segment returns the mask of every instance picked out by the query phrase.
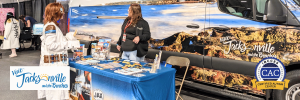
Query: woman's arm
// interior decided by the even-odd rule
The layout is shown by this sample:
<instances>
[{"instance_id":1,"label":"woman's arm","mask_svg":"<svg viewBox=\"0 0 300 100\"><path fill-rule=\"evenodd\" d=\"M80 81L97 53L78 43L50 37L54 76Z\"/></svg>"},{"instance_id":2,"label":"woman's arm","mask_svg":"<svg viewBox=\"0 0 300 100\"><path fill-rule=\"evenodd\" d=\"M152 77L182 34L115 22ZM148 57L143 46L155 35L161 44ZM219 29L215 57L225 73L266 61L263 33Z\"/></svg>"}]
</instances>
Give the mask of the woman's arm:
<instances>
[{"instance_id":1,"label":"woman's arm","mask_svg":"<svg viewBox=\"0 0 300 100\"><path fill-rule=\"evenodd\" d=\"M48 33L45 36L45 45L48 50L57 52L61 52L69 49L78 48L80 47L80 44L78 40L68 41L57 41L56 38L57 37L56 34L55 26L51 25L50 25L46 27L46 32L44 33Z\"/></svg>"},{"instance_id":2,"label":"woman's arm","mask_svg":"<svg viewBox=\"0 0 300 100\"><path fill-rule=\"evenodd\" d=\"M31 23L30 24L30 20L27 20L27 27L30 27Z\"/></svg>"},{"instance_id":3,"label":"woman's arm","mask_svg":"<svg viewBox=\"0 0 300 100\"><path fill-rule=\"evenodd\" d=\"M18 20L17 19L18 25L17 23L18 27L18 36L20 39L20 32L21 32L20 28L20 24Z\"/></svg>"},{"instance_id":4,"label":"woman's arm","mask_svg":"<svg viewBox=\"0 0 300 100\"><path fill-rule=\"evenodd\" d=\"M80 45L79 41L65 41L57 42L56 38L56 34L54 33L50 33L46 34L45 44L48 50L57 52L61 52L69 49L78 48L80 47Z\"/></svg>"},{"instance_id":5,"label":"woman's arm","mask_svg":"<svg viewBox=\"0 0 300 100\"><path fill-rule=\"evenodd\" d=\"M122 38L123 34L122 31L123 31L122 29L121 34L117 43L119 45L121 45Z\"/></svg>"},{"instance_id":6,"label":"woman's arm","mask_svg":"<svg viewBox=\"0 0 300 100\"><path fill-rule=\"evenodd\" d=\"M124 29L124 25L126 22L126 21L125 19L121 27L121 34L117 43L119 45L121 45L121 43L123 35Z\"/></svg>"},{"instance_id":7,"label":"woman's arm","mask_svg":"<svg viewBox=\"0 0 300 100\"><path fill-rule=\"evenodd\" d=\"M146 42L150 39L151 35L149 25L147 21L144 21L142 25L143 26L143 30L141 35L139 36L140 40L140 41L145 42Z\"/></svg>"},{"instance_id":8,"label":"woman's arm","mask_svg":"<svg viewBox=\"0 0 300 100\"><path fill-rule=\"evenodd\" d=\"M11 32L10 32L12 28L12 20L10 19L8 19L5 25L5 29L4 38L8 39L9 36Z\"/></svg>"}]
</instances>

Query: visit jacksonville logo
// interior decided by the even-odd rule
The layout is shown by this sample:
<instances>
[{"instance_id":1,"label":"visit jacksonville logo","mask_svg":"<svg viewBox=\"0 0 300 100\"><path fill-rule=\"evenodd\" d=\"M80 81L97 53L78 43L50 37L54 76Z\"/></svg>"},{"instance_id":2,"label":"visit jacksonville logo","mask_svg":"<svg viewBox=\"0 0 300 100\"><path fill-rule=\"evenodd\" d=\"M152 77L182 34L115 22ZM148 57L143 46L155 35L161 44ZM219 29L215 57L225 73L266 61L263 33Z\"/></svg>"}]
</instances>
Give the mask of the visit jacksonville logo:
<instances>
[{"instance_id":1,"label":"visit jacksonville logo","mask_svg":"<svg viewBox=\"0 0 300 100\"><path fill-rule=\"evenodd\" d=\"M286 73L285 68L282 62L276 58L272 57L268 57L263 59L257 64L255 72L255 77L256 79L251 80L253 84L253 87L259 89L257 90L266 89L276 89L283 90L284 88L288 88L288 86L289 80L285 79L285 77Z\"/></svg>"},{"instance_id":2,"label":"visit jacksonville logo","mask_svg":"<svg viewBox=\"0 0 300 100\"><path fill-rule=\"evenodd\" d=\"M11 67L10 82L10 86L11 90L69 90L69 78L70 80L69 71L70 71L68 67L63 67L59 68L59 70L54 67Z\"/></svg>"}]
</instances>

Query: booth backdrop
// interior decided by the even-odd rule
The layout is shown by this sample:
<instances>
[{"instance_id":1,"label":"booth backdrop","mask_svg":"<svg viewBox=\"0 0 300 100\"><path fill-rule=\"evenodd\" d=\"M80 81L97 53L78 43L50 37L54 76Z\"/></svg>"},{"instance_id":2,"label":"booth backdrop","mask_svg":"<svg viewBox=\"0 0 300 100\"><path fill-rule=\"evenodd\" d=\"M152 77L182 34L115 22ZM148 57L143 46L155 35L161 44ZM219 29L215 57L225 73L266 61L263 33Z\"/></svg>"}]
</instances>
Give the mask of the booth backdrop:
<instances>
[{"instance_id":1,"label":"booth backdrop","mask_svg":"<svg viewBox=\"0 0 300 100\"><path fill-rule=\"evenodd\" d=\"M0 24L1 22L0 27L0 32L1 30L0 35L3 35L4 28L4 24L6 19L7 13L10 12L14 13L14 8L0 8Z\"/></svg>"}]
</instances>

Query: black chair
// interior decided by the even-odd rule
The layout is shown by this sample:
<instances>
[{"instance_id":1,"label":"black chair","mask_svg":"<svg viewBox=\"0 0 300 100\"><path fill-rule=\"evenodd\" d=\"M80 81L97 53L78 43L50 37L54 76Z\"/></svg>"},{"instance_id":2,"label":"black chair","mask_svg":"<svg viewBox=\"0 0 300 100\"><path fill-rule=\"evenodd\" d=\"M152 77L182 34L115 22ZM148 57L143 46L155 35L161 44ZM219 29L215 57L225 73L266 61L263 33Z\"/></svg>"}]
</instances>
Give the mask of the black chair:
<instances>
[{"instance_id":1,"label":"black chair","mask_svg":"<svg viewBox=\"0 0 300 100\"><path fill-rule=\"evenodd\" d=\"M25 27L21 30L20 35L19 41L20 45L19 51L24 51L25 50L25 46L24 43L28 43L32 41L33 36L30 28L26 27ZM29 46L32 47L32 46L33 45Z\"/></svg>"}]
</instances>

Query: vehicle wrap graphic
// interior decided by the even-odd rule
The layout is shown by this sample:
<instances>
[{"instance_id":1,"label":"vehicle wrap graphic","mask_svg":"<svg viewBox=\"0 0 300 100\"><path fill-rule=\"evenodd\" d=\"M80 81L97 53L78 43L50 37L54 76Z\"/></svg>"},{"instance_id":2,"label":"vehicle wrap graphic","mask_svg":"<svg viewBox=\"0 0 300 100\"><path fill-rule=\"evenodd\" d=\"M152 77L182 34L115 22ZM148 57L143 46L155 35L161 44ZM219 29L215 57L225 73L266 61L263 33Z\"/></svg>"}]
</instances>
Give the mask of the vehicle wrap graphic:
<instances>
[{"instance_id":1,"label":"vehicle wrap graphic","mask_svg":"<svg viewBox=\"0 0 300 100\"><path fill-rule=\"evenodd\" d=\"M226 86L230 88L238 90L247 91L250 93L258 94L261 95L265 95L265 91L259 90L256 89L252 87L252 83L251 80L255 78L253 77L247 76L235 73L231 73L222 71L205 68L195 67L197 66L190 66L192 67L188 70L193 70L193 72L191 76L194 80L205 82L216 84L222 86Z\"/></svg>"},{"instance_id":2,"label":"vehicle wrap graphic","mask_svg":"<svg viewBox=\"0 0 300 100\"><path fill-rule=\"evenodd\" d=\"M299 62L300 58L300 31L296 29L283 29L286 27L275 26L277 27L261 28L250 27L232 28L219 28L221 27L213 28L209 28L204 32L199 33L199 35L194 36L187 33L181 32L162 40L156 39L151 39L148 43L152 44L152 48L160 49L168 51L180 52L187 53L192 53L201 55L203 51L198 49L193 49L196 45L201 46L205 45L205 56L208 56L238 60L254 62L258 62L262 59L268 57L275 57L279 59L286 65L288 65L292 62ZM211 36L209 33L210 30Z\"/></svg>"},{"instance_id":3,"label":"vehicle wrap graphic","mask_svg":"<svg viewBox=\"0 0 300 100\"><path fill-rule=\"evenodd\" d=\"M160 0L156 0L155 3L141 3L143 18L149 23L151 34L151 38L149 41L149 48L191 54L222 58L257 63L262 59L266 57L275 57L283 62L285 66L299 62L300 58L300 34L299 29L292 27L287 27L283 25L271 24L260 22L250 20L224 13L220 11L216 2L207 4L202 2L196 3L186 3L172 2L165 4L163 2L159 3ZM104 36L112 38L112 43L116 43L121 35L121 25L125 21L118 16L126 17L128 13L129 2L113 2L99 6L73 7L70 8L70 31L78 30L78 34L91 34L95 36ZM241 90L247 90L252 93L262 95L264 95L264 92L253 88L251 81L254 77L211 69L204 69L193 65L189 70L193 73L188 76L196 81L203 81L203 77L206 76L204 83L206 82ZM197 29L186 28L186 26L191 24L197 24L201 28Z\"/></svg>"}]
</instances>

